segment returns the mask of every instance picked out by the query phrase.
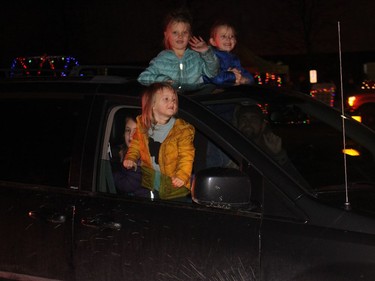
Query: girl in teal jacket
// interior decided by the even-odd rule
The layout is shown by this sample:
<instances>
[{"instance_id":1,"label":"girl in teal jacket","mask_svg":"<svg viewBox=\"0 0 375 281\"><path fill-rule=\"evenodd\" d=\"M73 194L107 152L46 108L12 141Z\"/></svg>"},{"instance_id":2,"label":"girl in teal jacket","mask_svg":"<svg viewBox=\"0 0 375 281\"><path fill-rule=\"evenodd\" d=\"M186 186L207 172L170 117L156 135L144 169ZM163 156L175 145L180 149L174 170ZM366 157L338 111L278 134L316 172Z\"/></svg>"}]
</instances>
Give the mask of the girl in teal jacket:
<instances>
[{"instance_id":1,"label":"girl in teal jacket","mask_svg":"<svg viewBox=\"0 0 375 281\"><path fill-rule=\"evenodd\" d=\"M219 63L211 47L208 46L204 40L200 37L191 36L191 26L190 21L187 16L181 13L173 13L167 19L167 23L164 32L164 38L165 50L159 53L158 56L151 60L149 67L138 76L138 81L144 85L148 85L154 82L168 82L179 88L185 84L190 85L194 85L203 83L203 75L210 78L217 75L219 67ZM190 48L187 47L190 43Z\"/></svg>"}]
</instances>

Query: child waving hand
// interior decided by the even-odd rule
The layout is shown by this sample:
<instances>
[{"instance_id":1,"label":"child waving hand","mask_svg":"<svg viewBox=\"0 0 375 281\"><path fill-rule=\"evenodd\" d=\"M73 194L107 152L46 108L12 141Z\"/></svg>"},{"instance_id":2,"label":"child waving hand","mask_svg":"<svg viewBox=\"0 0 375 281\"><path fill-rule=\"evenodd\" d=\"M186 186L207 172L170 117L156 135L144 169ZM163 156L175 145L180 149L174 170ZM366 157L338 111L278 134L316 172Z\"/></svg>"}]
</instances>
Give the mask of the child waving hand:
<instances>
[{"instance_id":1,"label":"child waving hand","mask_svg":"<svg viewBox=\"0 0 375 281\"><path fill-rule=\"evenodd\" d=\"M148 68L138 76L138 81L144 85L148 85L154 82L168 82L177 87L180 87L185 84L190 85L194 85L203 83L203 76L209 77L213 77L218 74L219 63L211 47L207 45L205 41L200 37L191 36L191 25L189 17L183 13L172 13L167 18L164 31L164 40L165 50L161 51L156 57L151 60ZM190 49L188 46L190 43Z\"/></svg>"}]
</instances>

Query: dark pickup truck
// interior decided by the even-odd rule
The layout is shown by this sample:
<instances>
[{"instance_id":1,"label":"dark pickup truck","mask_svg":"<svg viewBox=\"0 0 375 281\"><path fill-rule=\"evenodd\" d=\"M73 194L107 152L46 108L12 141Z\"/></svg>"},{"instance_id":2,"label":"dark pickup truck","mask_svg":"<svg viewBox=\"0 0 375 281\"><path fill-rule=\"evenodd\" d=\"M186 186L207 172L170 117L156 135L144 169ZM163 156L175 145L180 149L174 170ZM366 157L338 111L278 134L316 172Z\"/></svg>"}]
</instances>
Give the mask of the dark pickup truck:
<instances>
[{"instance_id":1,"label":"dark pickup truck","mask_svg":"<svg viewBox=\"0 0 375 281\"><path fill-rule=\"evenodd\" d=\"M83 77L40 81L4 81L0 83L0 228L0 280L19 280L118 281L123 280L164 281L190 280L213 281L310 280L375 281L375 135L373 131L350 118L344 118L346 145L343 144L342 112L301 93L255 86L241 86L219 89L203 87L179 92L179 115L195 127L195 152L191 194L183 201L148 198L119 194L114 183L114 173L121 164L116 151L123 143L125 115L140 113L142 86L133 81L116 83ZM240 109L251 105L261 106L267 126L268 138L257 140L250 138L237 127Z\"/></svg>"}]
</instances>

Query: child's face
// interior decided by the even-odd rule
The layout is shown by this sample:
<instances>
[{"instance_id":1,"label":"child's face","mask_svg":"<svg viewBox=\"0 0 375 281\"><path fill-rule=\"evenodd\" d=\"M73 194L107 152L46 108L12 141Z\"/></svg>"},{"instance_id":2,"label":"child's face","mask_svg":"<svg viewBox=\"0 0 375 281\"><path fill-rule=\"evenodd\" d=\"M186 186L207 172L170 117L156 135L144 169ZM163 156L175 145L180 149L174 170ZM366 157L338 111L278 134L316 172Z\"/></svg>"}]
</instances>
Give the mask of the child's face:
<instances>
[{"instance_id":1,"label":"child's face","mask_svg":"<svg viewBox=\"0 0 375 281\"><path fill-rule=\"evenodd\" d=\"M177 113L178 108L177 101L177 97L174 91L170 89L166 88L165 88L155 94L155 99L153 109L154 116L157 122L159 123L163 120L168 120Z\"/></svg>"},{"instance_id":2,"label":"child's face","mask_svg":"<svg viewBox=\"0 0 375 281\"><path fill-rule=\"evenodd\" d=\"M210 44L220 50L229 52L233 50L236 44L236 39L234 30L230 27L226 26L219 26L216 30L216 32L214 38L210 38Z\"/></svg>"},{"instance_id":3,"label":"child's face","mask_svg":"<svg viewBox=\"0 0 375 281\"><path fill-rule=\"evenodd\" d=\"M126 123L125 128L125 132L124 136L125 138L125 142L128 148L130 145L130 143L133 138L134 132L135 134L136 126L136 122L130 118L129 118Z\"/></svg>"},{"instance_id":4,"label":"child's face","mask_svg":"<svg viewBox=\"0 0 375 281\"><path fill-rule=\"evenodd\" d=\"M165 32L164 33L165 38L166 38L172 50L176 50L180 51L186 49L190 38L190 26L188 23L178 22L172 22L167 28Z\"/></svg>"}]
</instances>

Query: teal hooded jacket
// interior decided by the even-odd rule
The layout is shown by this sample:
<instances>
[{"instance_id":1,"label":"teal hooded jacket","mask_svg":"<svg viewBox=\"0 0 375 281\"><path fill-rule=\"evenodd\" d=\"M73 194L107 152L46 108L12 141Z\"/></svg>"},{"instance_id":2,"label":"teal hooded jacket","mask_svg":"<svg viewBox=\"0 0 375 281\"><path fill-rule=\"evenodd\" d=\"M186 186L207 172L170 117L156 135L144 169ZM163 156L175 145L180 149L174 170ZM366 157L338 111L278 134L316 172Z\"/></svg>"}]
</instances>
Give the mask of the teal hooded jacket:
<instances>
[{"instance_id":1,"label":"teal hooded jacket","mask_svg":"<svg viewBox=\"0 0 375 281\"><path fill-rule=\"evenodd\" d=\"M181 59L177 57L172 50L164 50L151 60L148 68L139 75L138 80L141 84L148 85L155 82L164 82L169 81L178 86L186 84L187 85L203 84L203 76L206 76L210 78L215 76L218 74L219 62L212 49L211 46L208 51L201 53L196 52L188 48Z\"/></svg>"}]
</instances>

